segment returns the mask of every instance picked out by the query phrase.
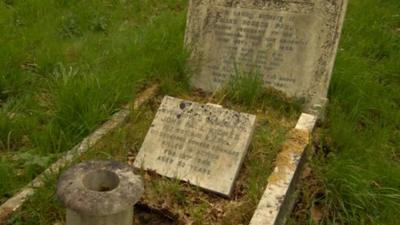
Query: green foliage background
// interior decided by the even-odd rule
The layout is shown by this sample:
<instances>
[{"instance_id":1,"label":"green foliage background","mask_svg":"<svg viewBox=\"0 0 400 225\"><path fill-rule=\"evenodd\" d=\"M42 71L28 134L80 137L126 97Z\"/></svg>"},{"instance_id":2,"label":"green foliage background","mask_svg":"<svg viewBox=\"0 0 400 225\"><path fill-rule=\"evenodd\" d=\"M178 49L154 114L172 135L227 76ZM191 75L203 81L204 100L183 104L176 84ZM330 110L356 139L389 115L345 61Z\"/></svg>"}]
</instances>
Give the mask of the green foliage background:
<instances>
[{"instance_id":1,"label":"green foliage background","mask_svg":"<svg viewBox=\"0 0 400 225\"><path fill-rule=\"evenodd\" d=\"M323 128L323 146L317 154L314 166L326 190L326 196L322 199L316 199L328 205L331 216L329 224L341 223L350 224L400 224L400 102L400 1L394 0L349 0L349 6L334 72L329 95L330 100L327 121Z\"/></svg>"},{"instance_id":2,"label":"green foliage background","mask_svg":"<svg viewBox=\"0 0 400 225\"><path fill-rule=\"evenodd\" d=\"M69 149L104 121L124 103L132 99L137 91L151 81L160 81L163 91L172 90L176 91L185 87L185 64L186 54L183 49L183 34L186 14L184 1L158 1L154 0L132 1L100 0L79 1L4 0L0 2L0 170L1 177L0 188L0 203L13 194L40 172L62 152ZM31 158L35 158L37 163L32 163Z\"/></svg>"}]
</instances>

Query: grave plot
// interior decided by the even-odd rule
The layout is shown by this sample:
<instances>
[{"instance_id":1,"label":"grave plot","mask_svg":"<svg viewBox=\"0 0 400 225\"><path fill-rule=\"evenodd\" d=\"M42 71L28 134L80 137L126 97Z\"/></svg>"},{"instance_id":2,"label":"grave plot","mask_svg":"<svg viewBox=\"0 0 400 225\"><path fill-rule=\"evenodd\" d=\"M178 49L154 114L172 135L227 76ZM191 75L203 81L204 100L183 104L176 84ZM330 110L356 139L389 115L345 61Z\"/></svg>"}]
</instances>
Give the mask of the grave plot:
<instances>
[{"instance_id":1,"label":"grave plot","mask_svg":"<svg viewBox=\"0 0 400 225\"><path fill-rule=\"evenodd\" d=\"M268 107L261 109L254 108L248 111L242 106L234 104L227 99L222 101L217 98L210 101L214 103L220 102L224 107L240 112L246 110L249 114L254 114L257 118L254 131L247 154L243 154L243 162L240 167L239 159L237 167L229 165L231 155L224 153L216 154L221 159L212 159L210 167L210 176L205 176L201 168L208 168L201 162L195 162L196 158L188 159L201 153L205 154L207 149L201 148L195 149L191 155L178 153L174 156L167 146L163 146L162 140L156 141L151 140L155 128L163 117L157 118L157 112L164 111L163 102L164 97L160 96L156 104L152 106L151 111L141 112L148 115L146 120L137 117L137 122L144 123L144 128L134 122L127 126L126 130L121 133L122 142L118 145L129 147L119 156L112 156L123 160L127 150L131 151L129 158L130 163L147 168L147 170L141 170L145 181L145 192L143 200L139 204L167 214L181 224L228 224L248 223L251 218L265 188L268 177L272 171L274 161L286 138L289 131L294 127L300 112L288 106L292 111L286 114ZM211 100L210 99L191 95L182 97L185 103L194 102L202 103L199 108ZM102 142L105 146L99 146L94 152L100 152L106 149L113 151L120 148L116 146L110 147L108 142ZM186 143L190 146L195 136L190 134L186 139ZM150 154L150 163L143 163L145 152ZM179 167L178 162L189 164L189 167ZM223 175L218 179L213 178L212 174ZM169 131L170 135L180 135L175 131ZM224 188L228 191L231 186L231 191L224 192L217 188ZM241 148L231 148L232 152ZM177 159L176 166L172 163ZM241 135L247 136L248 132ZM174 105L180 108L180 104ZM181 157L187 157L183 161ZM141 135L137 134L140 129ZM178 174L183 172L184 176Z\"/></svg>"},{"instance_id":2,"label":"grave plot","mask_svg":"<svg viewBox=\"0 0 400 225\"><path fill-rule=\"evenodd\" d=\"M195 224L231 224L248 223L252 216L266 186L268 177L272 171L275 159L286 139L288 133L295 125L300 112L297 105L273 99L264 93L252 107L246 107L233 101L222 93L213 96L195 92L188 95L176 96L187 101L196 102L202 105L209 102L218 103L224 107L239 112L245 112L256 115L253 134L247 152L243 157L243 162L237 170L237 179L232 182L232 191L229 197L186 182L161 176L153 170L137 170L142 174L145 184L145 193L141 201L136 205L138 209L137 220L148 221L152 218L156 221L162 221L166 224L187 224L191 222ZM127 162L133 165L152 126L153 121L164 97L160 95L155 98L133 113L125 125L107 136L98 144L81 157L75 162L93 159L110 159ZM54 186L58 176L54 176L44 188L38 190L41 196L28 201L20 213L14 215L14 220L31 220L36 217L31 211L37 211L41 215L48 218L48 224L63 220L63 209L57 200L46 204L40 202L44 195L51 198L55 191ZM271 107L266 102L278 104L282 106L278 108ZM223 172L228 171L226 165L218 169ZM217 180L221 184L225 181L227 185L231 183L223 180ZM47 211L49 204L52 208L51 212ZM194 170L192 175L199 174ZM262 105L262 107L255 107L255 105Z\"/></svg>"}]
</instances>

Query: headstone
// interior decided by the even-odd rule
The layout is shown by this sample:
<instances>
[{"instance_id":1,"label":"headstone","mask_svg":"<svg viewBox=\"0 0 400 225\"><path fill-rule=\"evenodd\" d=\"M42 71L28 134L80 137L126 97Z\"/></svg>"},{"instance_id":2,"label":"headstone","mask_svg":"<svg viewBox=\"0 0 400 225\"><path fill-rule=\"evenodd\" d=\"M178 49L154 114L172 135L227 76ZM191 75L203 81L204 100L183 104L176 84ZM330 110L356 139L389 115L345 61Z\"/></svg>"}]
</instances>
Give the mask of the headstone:
<instances>
[{"instance_id":1,"label":"headstone","mask_svg":"<svg viewBox=\"0 0 400 225\"><path fill-rule=\"evenodd\" d=\"M146 136L143 144L134 162L135 167L155 171L159 174L167 177L180 179L209 190L227 196L231 194L234 182L247 151L251 139L255 124L255 116L250 114L242 113L209 104L206 105L166 96L163 100L152 124Z\"/></svg>"},{"instance_id":2,"label":"headstone","mask_svg":"<svg viewBox=\"0 0 400 225\"><path fill-rule=\"evenodd\" d=\"M186 39L186 45L192 52L190 63L194 71L192 82L195 87L211 92L226 84L236 71L243 73L255 73L262 76L265 86L275 88L282 91L288 95L303 98L311 105L323 105L326 97L329 85L344 14L343 0L190 0L187 22Z\"/></svg>"}]
</instances>

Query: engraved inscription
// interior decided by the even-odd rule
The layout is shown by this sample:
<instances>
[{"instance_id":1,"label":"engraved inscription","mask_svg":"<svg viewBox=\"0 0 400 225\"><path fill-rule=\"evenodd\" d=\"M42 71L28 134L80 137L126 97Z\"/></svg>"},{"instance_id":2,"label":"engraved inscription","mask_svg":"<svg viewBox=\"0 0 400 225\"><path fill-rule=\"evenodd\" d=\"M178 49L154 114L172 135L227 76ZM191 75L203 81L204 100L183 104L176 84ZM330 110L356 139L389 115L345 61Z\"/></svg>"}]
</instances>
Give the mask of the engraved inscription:
<instances>
[{"instance_id":1,"label":"engraved inscription","mask_svg":"<svg viewBox=\"0 0 400 225\"><path fill-rule=\"evenodd\" d=\"M247 130L239 120L239 116L232 118L218 118L210 108L201 107L195 107L191 104L190 110L185 110L186 106L174 109L160 108L158 117L163 122L161 126L154 126L150 128L150 134L161 141L162 149L157 157L160 163L172 164L176 163L180 168L186 168L192 172L202 173L204 175L210 175L210 166L215 163L218 163L218 159L227 157L238 158L240 153L230 148L236 145L240 137L240 132ZM203 113L208 116L199 116L195 111ZM233 123L228 119L235 119L232 121L237 123ZM208 132L201 132L206 130Z\"/></svg>"},{"instance_id":2,"label":"engraved inscription","mask_svg":"<svg viewBox=\"0 0 400 225\"><path fill-rule=\"evenodd\" d=\"M228 195L231 190L231 186L237 173L249 143L255 121L255 116L212 106L177 99L170 97L165 97L160 107L138 155L135 161L135 166L147 169L153 169L163 175L189 181L202 187Z\"/></svg>"},{"instance_id":3,"label":"engraved inscription","mask_svg":"<svg viewBox=\"0 0 400 225\"><path fill-rule=\"evenodd\" d=\"M311 0L291 0L267 1L251 0L247 1L233 0L190 0L185 37L186 46L191 52L189 63L194 72L191 81L194 86L208 92L212 92L228 84L233 75L237 74L243 76L251 74L259 75L266 87L271 87L279 90L290 97L304 98L306 110L313 111L325 102L332 73L333 66L344 17L347 0L323 0L319 1Z\"/></svg>"},{"instance_id":4,"label":"engraved inscription","mask_svg":"<svg viewBox=\"0 0 400 225\"><path fill-rule=\"evenodd\" d=\"M214 86L219 86L226 83L237 70L256 73L262 75L266 86L272 86L279 89L287 89L296 84L296 76L295 71L300 69L294 66L287 68L282 68L292 61L305 57L304 52L308 45L307 33L297 30L299 29L295 22L299 18L299 14L287 15L282 15L259 10L237 9L219 6L211 8L208 15L213 24L205 34L205 40L211 40L214 44L208 49L204 49L205 53L204 62L205 68L202 72L204 76L211 75L210 79Z\"/></svg>"}]
</instances>

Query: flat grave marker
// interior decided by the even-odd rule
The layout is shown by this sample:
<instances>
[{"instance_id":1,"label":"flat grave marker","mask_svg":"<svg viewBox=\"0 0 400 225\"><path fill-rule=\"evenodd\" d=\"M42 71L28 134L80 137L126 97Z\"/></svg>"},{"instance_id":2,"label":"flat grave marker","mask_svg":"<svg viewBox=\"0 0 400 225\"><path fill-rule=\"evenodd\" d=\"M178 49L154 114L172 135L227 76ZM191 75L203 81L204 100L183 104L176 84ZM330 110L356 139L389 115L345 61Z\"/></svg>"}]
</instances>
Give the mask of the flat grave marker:
<instances>
[{"instance_id":1,"label":"flat grave marker","mask_svg":"<svg viewBox=\"0 0 400 225\"><path fill-rule=\"evenodd\" d=\"M304 98L309 106L323 105L326 99L342 23L341 20L344 14L343 5L345 0L214 0L190 0L186 30L186 46L192 51L190 63L194 71L192 82L195 87L211 92L223 86L238 72L240 74L253 73L261 75L265 86L277 89L292 97Z\"/></svg>"},{"instance_id":2,"label":"flat grave marker","mask_svg":"<svg viewBox=\"0 0 400 225\"><path fill-rule=\"evenodd\" d=\"M167 96L163 100L147 134L134 163L135 167L155 171L159 174L167 177L180 179L214 192L227 196L231 195L233 185L249 146L255 125L256 116L231 110L209 104L206 105Z\"/></svg>"}]
</instances>

